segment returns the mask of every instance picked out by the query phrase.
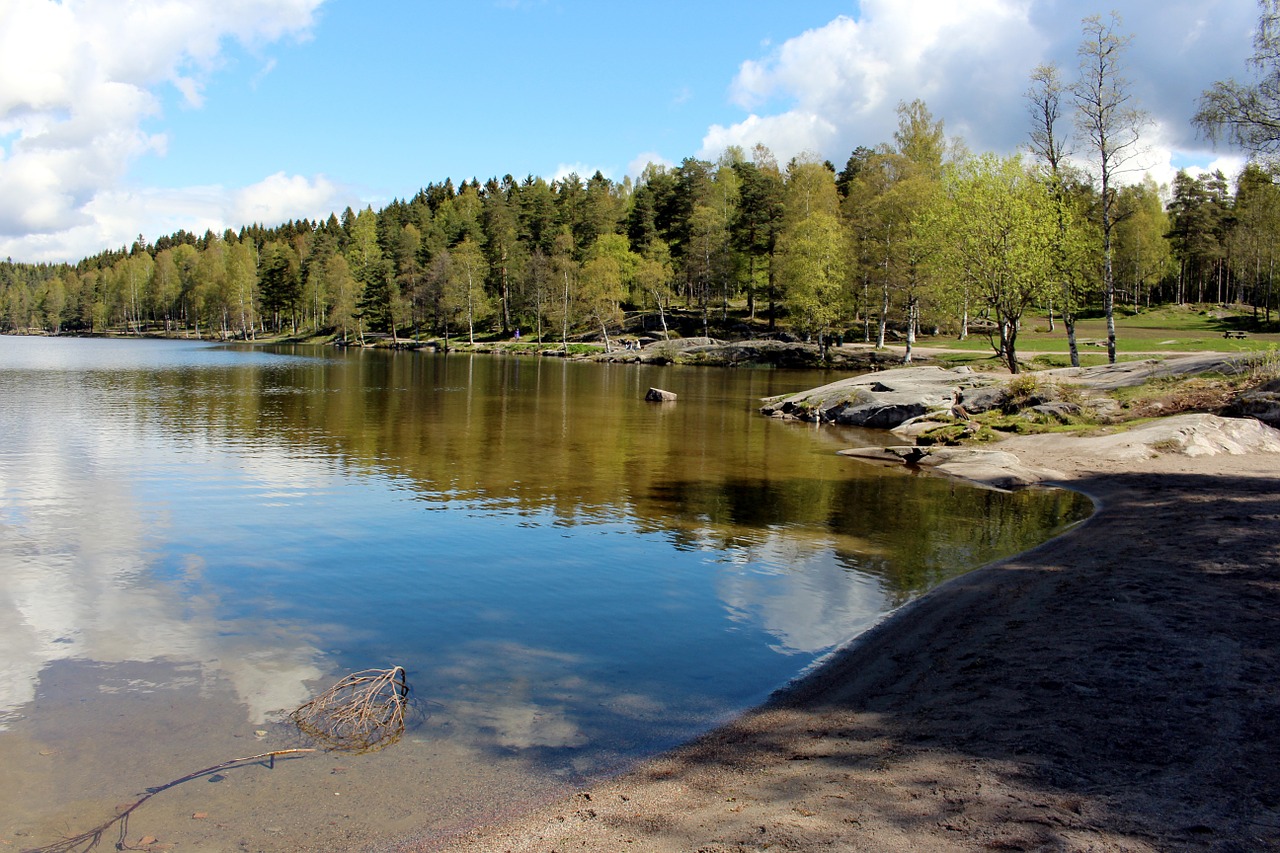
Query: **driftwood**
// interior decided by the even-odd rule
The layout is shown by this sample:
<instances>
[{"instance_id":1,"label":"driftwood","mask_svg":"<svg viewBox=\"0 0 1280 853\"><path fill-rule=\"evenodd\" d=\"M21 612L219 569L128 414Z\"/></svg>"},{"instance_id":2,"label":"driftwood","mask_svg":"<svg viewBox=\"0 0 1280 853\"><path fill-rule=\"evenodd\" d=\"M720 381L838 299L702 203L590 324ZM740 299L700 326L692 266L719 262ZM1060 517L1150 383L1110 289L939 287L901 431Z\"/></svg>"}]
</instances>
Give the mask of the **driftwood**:
<instances>
[{"instance_id":1,"label":"driftwood","mask_svg":"<svg viewBox=\"0 0 1280 853\"><path fill-rule=\"evenodd\" d=\"M274 768L275 757L315 752L315 748L290 748L247 757L234 759L196 771L162 785L148 788L145 794L132 803L120 808L116 816L87 831L45 846L24 851L24 853L83 853L97 846L105 834L115 826L119 825L119 837L115 847L119 850L131 849L125 841L129 816L152 797L165 790L200 777L239 765L266 760L269 768Z\"/></svg>"},{"instance_id":2,"label":"driftwood","mask_svg":"<svg viewBox=\"0 0 1280 853\"><path fill-rule=\"evenodd\" d=\"M399 740L405 729L405 713L409 689L404 668L397 666L386 670L368 670L348 675L319 696L292 712L289 717L301 731L333 750L362 753L379 750Z\"/></svg>"},{"instance_id":3,"label":"driftwood","mask_svg":"<svg viewBox=\"0 0 1280 853\"><path fill-rule=\"evenodd\" d=\"M400 665L384 670L368 670L348 675L319 696L294 710L289 717L300 730L323 744L329 749L361 753L378 750L399 740L405 729L405 712L409 690L405 671ZM126 841L129 816L156 794L191 780L240 765L264 761L273 770L275 758L316 752L316 748L289 748L226 761L188 774L159 786L147 788L146 793L135 801L120 808L115 816L84 832L45 846L24 850L23 853L86 853L98 846L107 833L118 826L117 850L146 849L130 847Z\"/></svg>"}]
</instances>

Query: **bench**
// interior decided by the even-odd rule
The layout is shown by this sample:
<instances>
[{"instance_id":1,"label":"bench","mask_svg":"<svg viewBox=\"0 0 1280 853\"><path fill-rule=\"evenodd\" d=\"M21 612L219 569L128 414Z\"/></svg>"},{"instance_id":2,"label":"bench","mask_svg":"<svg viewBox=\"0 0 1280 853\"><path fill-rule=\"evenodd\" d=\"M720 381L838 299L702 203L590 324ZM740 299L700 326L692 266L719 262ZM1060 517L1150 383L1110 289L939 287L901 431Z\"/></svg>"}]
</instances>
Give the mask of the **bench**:
<instances>
[{"instance_id":1,"label":"bench","mask_svg":"<svg viewBox=\"0 0 1280 853\"><path fill-rule=\"evenodd\" d=\"M1223 333L1223 337L1229 339L1235 339L1242 340L1247 338L1247 333L1240 331L1227 331Z\"/></svg>"}]
</instances>

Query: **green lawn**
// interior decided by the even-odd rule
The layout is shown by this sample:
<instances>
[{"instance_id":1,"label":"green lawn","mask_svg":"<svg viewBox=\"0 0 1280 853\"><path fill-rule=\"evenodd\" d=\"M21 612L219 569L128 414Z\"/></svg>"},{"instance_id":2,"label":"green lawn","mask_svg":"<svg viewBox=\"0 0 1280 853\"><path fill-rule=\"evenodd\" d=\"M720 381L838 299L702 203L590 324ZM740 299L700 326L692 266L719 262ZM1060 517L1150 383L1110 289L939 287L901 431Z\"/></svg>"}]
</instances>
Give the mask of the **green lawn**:
<instances>
[{"instance_id":1,"label":"green lawn","mask_svg":"<svg viewBox=\"0 0 1280 853\"><path fill-rule=\"evenodd\" d=\"M1172 306L1134 314L1123 312L1116 317L1118 355L1158 352L1254 352L1280 346L1280 331L1253 332L1252 313L1197 306ZM1019 352L1032 359L1036 353L1066 354L1068 350L1065 329L1059 319L1050 333L1047 316L1026 317L1016 343ZM1105 360L1106 342L1105 319L1091 318L1076 322L1076 336L1083 363ZM992 349L985 335L972 335L965 342L946 336L919 339L919 345L957 349L990 354ZM1224 331L1245 331L1244 339L1225 338ZM1090 353L1100 353L1100 359L1094 359Z\"/></svg>"}]
</instances>

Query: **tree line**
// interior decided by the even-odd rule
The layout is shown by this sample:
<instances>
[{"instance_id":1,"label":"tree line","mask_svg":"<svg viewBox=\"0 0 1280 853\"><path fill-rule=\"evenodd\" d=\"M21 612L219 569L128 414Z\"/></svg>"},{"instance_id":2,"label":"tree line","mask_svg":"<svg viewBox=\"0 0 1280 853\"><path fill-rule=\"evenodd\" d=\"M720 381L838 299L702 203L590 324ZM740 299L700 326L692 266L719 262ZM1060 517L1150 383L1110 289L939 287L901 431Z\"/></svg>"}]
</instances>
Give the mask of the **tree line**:
<instances>
[{"instance_id":1,"label":"tree line","mask_svg":"<svg viewBox=\"0 0 1280 853\"><path fill-rule=\"evenodd\" d=\"M1269 322L1275 295L1275 259L1280 237L1280 191L1275 170L1251 162L1230 193L1225 176L1179 174L1172 188L1116 181L1136 149L1144 117L1131 103L1119 62L1128 43L1114 16L1083 21L1079 74L1068 83L1059 68L1042 65L1029 76L1027 95L1027 151L1012 157L970 153L919 100L900 104L893 141L855 149L842 167L804 155L781 166L767 148L729 149L715 162L689 158L674 167L651 165L633 182L595 175L432 183L411 198L326 218L197 235L181 232L66 264L0 264L0 328L7 330L162 332L251 339L264 335L330 334L347 343L376 335L476 339L476 335L526 336L565 343L571 335L592 335L609 347L622 330L665 336L674 310L704 333L786 332L824 343L839 335L882 345L893 334L912 347L921 330L966 336L976 327L988 332L1011 369L1017 370L1017 338L1024 314L1033 308L1064 324L1077 363L1074 323L1084 312L1099 311L1109 319L1109 354L1115 358L1115 307L1206 301L1249 303Z\"/></svg>"}]
</instances>

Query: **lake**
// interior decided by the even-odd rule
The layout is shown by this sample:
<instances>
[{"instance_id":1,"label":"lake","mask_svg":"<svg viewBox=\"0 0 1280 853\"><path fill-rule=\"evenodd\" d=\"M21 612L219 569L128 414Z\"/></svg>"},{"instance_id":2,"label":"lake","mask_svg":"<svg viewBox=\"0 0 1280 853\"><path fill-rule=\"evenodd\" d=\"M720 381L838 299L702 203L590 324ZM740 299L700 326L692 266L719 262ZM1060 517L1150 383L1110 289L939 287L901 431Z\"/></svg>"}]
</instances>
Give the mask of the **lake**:
<instances>
[{"instance_id":1,"label":"lake","mask_svg":"<svg viewBox=\"0 0 1280 853\"><path fill-rule=\"evenodd\" d=\"M100 824L148 789L231 759L308 744L280 717L350 671L402 665L415 699L404 739L374 754L313 753L209 773L161 792L129 817L124 840L196 850L354 850L404 837L430 841L550 798L689 738L749 707L899 605L949 577L1038 543L1089 514L1088 500L1063 491L997 492L836 457L845 446L893 443L885 434L773 421L757 414L760 397L812 388L837 378L829 373L588 364L548 358L224 346L198 341L137 341L0 337L0 761L0 844L33 849ZM677 403L644 403L650 385L677 392Z\"/></svg>"}]
</instances>

